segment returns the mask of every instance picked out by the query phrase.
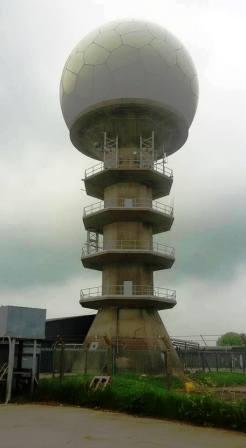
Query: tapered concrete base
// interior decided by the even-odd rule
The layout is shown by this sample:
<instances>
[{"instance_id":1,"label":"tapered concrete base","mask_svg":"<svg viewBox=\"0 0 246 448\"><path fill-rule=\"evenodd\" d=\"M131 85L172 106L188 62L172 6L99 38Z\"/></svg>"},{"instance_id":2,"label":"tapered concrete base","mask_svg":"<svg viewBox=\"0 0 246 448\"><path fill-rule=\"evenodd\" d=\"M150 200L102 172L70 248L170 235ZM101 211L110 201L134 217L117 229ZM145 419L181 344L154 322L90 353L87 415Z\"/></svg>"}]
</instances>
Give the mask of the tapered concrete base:
<instances>
[{"instance_id":1,"label":"tapered concrete base","mask_svg":"<svg viewBox=\"0 0 246 448\"><path fill-rule=\"evenodd\" d=\"M95 371L108 370L103 363L101 353L105 350L112 354L114 365L117 371L130 371L138 373L145 373L162 374L166 369L166 365L167 361L174 374L178 375L182 375L183 369L181 363L157 310L149 308L143 309L117 308L116 307L100 309L90 329L85 340L85 345L88 349L88 362L87 369Z\"/></svg>"}]
</instances>

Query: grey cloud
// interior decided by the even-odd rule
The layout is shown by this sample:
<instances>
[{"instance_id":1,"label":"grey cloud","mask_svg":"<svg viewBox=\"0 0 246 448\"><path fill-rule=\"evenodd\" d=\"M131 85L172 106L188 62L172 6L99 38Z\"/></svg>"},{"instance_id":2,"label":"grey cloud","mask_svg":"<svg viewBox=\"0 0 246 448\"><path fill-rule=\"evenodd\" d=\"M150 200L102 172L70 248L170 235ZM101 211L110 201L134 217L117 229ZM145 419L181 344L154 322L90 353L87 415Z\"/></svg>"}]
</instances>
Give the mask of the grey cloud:
<instances>
[{"instance_id":1,"label":"grey cloud","mask_svg":"<svg viewBox=\"0 0 246 448\"><path fill-rule=\"evenodd\" d=\"M82 156L71 145L59 106L58 89L63 65L68 54L83 34L101 24L103 7L95 7L90 2L70 1L44 1L40 4L34 1L3 1L0 8L1 40L3 47L0 57L1 69L0 95L1 101L1 143L0 189L4 196L1 202L0 236L1 252L1 288L14 289L47 285L47 289L74 277L90 280L92 287L97 283L98 276L93 271L83 270L80 261L80 249L85 237L81 218L83 205L93 202L93 198L81 197L79 190L84 168L95 162ZM234 282L238 266L245 264L245 228L244 195L246 190L245 175L245 134L243 118L245 112L244 85L237 82L237 72L233 76L235 83L221 86L215 83L213 75L213 64L219 60L228 66L227 48L220 47L220 59L201 32L194 43L194 35L187 24L179 36L186 32L195 52L195 63L198 69L201 95L198 111L186 146L170 159L169 164L174 170L174 183L172 194L175 198L175 221L172 231L162 237L176 248L177 260L172 270L156 275L158 283L171 288L185 281L193 282L194 277L215 284ZM230 68L224 74L227 83L230 78ZM246 70L242 59L242 73ZM162 23L166 26L172 30L170 24ZM230 40L236 40L231 32Z\"/></svg>"}]
</instances>

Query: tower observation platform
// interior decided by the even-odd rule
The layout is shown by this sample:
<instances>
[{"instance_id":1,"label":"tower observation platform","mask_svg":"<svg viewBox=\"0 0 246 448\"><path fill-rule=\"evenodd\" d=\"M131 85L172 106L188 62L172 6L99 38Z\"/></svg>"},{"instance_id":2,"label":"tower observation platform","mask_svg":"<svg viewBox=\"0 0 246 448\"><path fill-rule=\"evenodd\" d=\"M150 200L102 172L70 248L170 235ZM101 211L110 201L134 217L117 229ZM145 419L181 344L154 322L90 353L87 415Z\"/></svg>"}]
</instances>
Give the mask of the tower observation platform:
<instances>
[{"instance_id":1,"label":"tower observation platform","mask_svg":"<svg viewBox=\"0 0 246 448\"><path fill-rule=\"evenodd\" d=\"M173 308L176 304L176 292L165 285L164 277L161 286L154 285L153 272L171 268L175 260L175 250L157 237L159 233L170 231L174 218L174 209L159 199L169 195L173 181L173 173L167 164L167 157L181 147L187 139L188 131L196 110L198 94L197 78L192 61L183 46L173 35L157 25L132 20L109 23L84 38L73 50L64 67L60 90L63 115L70 132L71 141L78 150L98 161L84 172L84 181L87 194L98 200L84 208L83 219L87 237L82 249L81 261L84 267L102 272L102 285L81 289L80 303L83 307L98 309L98 313L90 329L85 342L89 348L96 343L98 350L109 345L117 345L117 356L119 360L124 358L122 349L132 351L144 348L148 350L148 362L153 364L153 351L161 354L168 351L172 354L173 367L180 368L179 361L158 311ZM134 355L127 360L128 367L133 361Z\"/></svg>"}]
</instances>

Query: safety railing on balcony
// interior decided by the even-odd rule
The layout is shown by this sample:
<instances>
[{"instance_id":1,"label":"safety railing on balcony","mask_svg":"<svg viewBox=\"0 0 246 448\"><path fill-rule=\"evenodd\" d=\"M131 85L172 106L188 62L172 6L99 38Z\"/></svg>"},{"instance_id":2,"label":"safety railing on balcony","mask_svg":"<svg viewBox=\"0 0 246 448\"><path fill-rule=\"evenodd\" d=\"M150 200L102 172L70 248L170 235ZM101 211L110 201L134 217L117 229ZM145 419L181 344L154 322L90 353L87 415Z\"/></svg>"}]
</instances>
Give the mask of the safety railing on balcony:
<instances>
[{"instance_id":1,"label":"safety railing on balcony","mask_svg":"<svg viewBox=\"0 0 246 448\"><path fill-rule=\"evenodd\" d=\"M109 169L150 169L158 172L159 173L171 178L173 176L173 172L166 164L164 159L156 161L139 159L115 159L109 163L105 163L101 162L86 169L85 172L85 179L100 172Z\"/></svg>"},{"instance_id":2,"label":"safety railing on balcony","mask_svg":"<svg viewBox=\"0 0 246 448\"><path fill-rule=\"evenodd\" d=\"M101 201L95 203L84 207L83 216L87 216L102 210L105 208L150 208L170 216L173 216L173 207L169 206L158 201L153 201L146 199L138 199L132 198L134 199L124 198L119 198L117 199L108 200L104 203Z\"/></svg>"},{"instance_id":3,"label":"safety railing on balcony","mask_svg":"<svg viewBox=\"0 0 246 448\"><path fill-rule=\"evenodd\" d=\"M129 294L129 290L124 294L125 290L123 285L107 285L102 288L101 286L89 288L81 289L80 296L81 300L88 298L112 295L117 296L152 296L160 298L164 298L170 300L176 300L176 291L165 288L157 287L153 287L145 285L132 285L132 294Z\"/></svg>"},{"instance_id":4,"label":"safety railing on balcony","mask_svg":"<svg viewBox=\"0 0 246 448\"><path fill-rule=\"evenodd\" d=\"M100 253L106 251L125 251L129 252L134 251L150 251L159 253L167 257L174 258L175 254L174 248L159 242L153 242L137 240L113 240L105 242L101 244L96 245L95 243L85 243L82 249L82 258L93 254Z\"/></svg>"},{"instance_id":5,"label":"safety railing on balcony","mask_svg":"<svg viewBox=\"0 0 246 448\"><path fill-rule=\"evenodd\" d=\"M94 203L84 207L83 212L83 216L87 216L97 212L104 209L104 203L101 201Z\"/></svg>"}]
</instances>

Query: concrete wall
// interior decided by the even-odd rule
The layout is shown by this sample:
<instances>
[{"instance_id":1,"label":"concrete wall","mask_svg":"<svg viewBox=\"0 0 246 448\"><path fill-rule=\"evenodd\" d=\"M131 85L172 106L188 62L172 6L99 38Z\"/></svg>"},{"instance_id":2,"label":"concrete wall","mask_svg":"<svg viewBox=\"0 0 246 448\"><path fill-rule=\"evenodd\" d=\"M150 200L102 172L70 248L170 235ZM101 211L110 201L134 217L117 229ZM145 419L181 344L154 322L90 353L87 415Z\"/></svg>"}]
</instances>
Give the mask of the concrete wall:
<instances>
[{"instance_id":1,"label":"concrete wall","mask_svg":"<svg viewBox=\"0 0 246 448\"><path fill-rule=\"evenodd\" d=\"M132 281L134 286L135 285L153 286L153 273L151 268L140 264L136 266L136 263L132 263L128 262L126 263L120 262L122 263L113 263L115 264L105 266L102 273L102 288L106 290L108 285L123 285L123 281Z\"/></svg>"},{"instance_id":2,"label":"concrete wall","mask_svg":"<svg viewBox=\"0 0 246 448\"><path fill-rule=\"evenodd\" d=\"M104 290L109 285L123 285L123 281L132 281L134 285L138 285L153 286L153 273L151 268L139 263L137 264L130 262L125 263L121 262L108 265L104 267L102 277L102 286ZM152 247L152 225L141 222L130 222L122 221L103 226L103 230L104 248L110 247L111 241L131 240L135 241L138 248ZM152 191L151 187L133 181L129 182L120 182L106 188L104 192L104 196L105 206L115 201L119 201L123 198L135 199L143 201L148 201L151 205L152 199ZM120 157L131 158L133 157L134 148L123 148L120 153Z\"/></svg>"},{"instance_id":3,"label":"concrete wall","mask_svg":"<svg viewBox=\"0 0 246 448\"><path fill-rule=\"evenodd\" d=\"M130 198L139 200L148 201L151 205L152 197L152 190L149 186L145 185L133 181L131 182L120 182L106 188L105 187L104 196L105 206L111 205L112 201L116 201L122 198Z\"/></svg>"}]
</instances>

